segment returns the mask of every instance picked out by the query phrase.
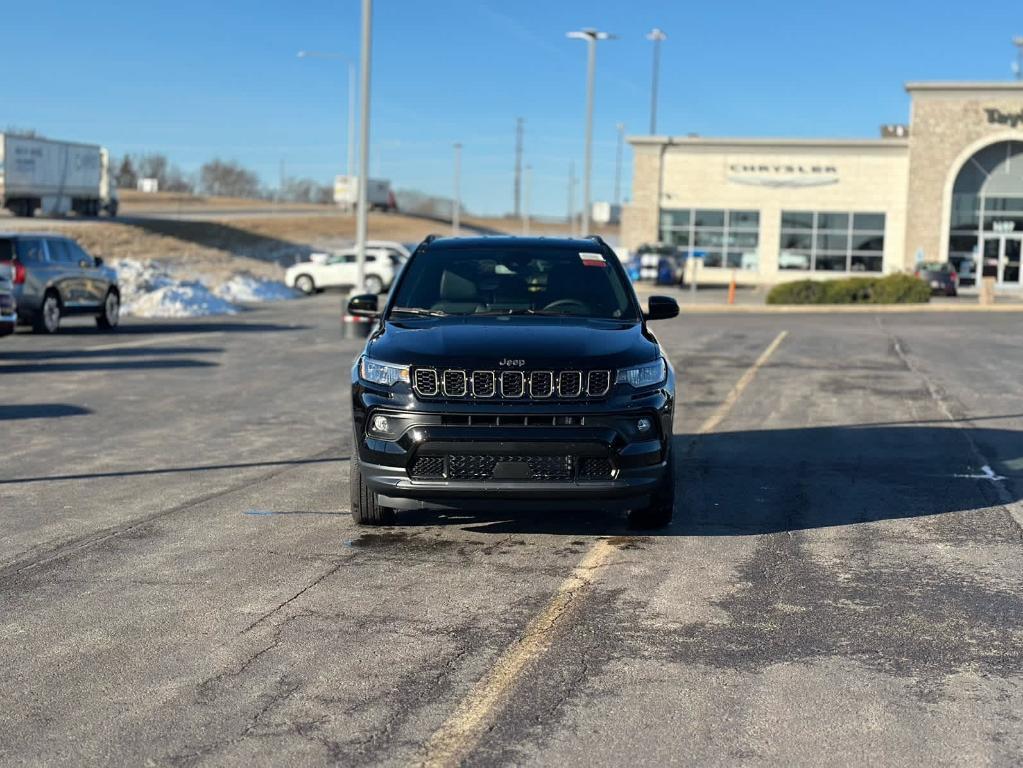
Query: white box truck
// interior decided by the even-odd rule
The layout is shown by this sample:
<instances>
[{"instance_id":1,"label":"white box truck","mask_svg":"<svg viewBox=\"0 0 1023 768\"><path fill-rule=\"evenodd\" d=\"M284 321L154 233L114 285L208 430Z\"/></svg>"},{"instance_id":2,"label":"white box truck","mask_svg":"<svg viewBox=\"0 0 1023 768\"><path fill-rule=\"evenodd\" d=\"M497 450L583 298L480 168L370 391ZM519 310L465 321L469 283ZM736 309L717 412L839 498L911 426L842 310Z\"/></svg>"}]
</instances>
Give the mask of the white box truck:
<instances>
[{"instance_id":1,"label":"white box truck","mask_svg":"<svg viewBox=\"0 0 1023 768\"><path fill-rule=\"evenodd\" d=\"M9 134L0 134L0 199L2 206L18 216L33 216L38 209L48 215L62 215L72 211L84 216L97 216L102 211L116 216L118 203L115 185L111 177L107 150L99 146Z\"/></svg>"},{"instance_id":2,"label":"white box truck","mask_svg":"<svg viewBox=\"0 0 1023 768\"><path fill-rule=\"evenodd\" d=\"M379 210L392 212L397 211L397 204L388 180L369 178L367 186L367 192L370 211ZM335 177L334 194L334 200L337 205L347 209L355 209L358 199L358 177L340 175Z\"/></svg>"}]
</instances>

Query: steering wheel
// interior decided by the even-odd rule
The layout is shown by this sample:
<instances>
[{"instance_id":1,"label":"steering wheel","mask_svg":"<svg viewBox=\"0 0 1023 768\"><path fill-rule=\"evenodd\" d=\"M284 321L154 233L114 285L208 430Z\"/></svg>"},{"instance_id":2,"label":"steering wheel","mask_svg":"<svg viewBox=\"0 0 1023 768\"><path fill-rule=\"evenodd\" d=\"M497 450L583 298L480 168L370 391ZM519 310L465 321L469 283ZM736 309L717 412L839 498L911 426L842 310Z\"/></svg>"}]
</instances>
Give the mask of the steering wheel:
<instances>
[{"instance_id":1,"label":"steering wheel","mask_svg":"<svg viewBox=\"0 0 1023 768\"><path fill-rule=\"evenodd\" d=\"M590 312L590 306L582 301L571 298L565 298L553 302L543 307L543 311L548 311L560 309L567 307L574 307L581 310L580 314L585 314Z\"/></svg>"}]
</instances>

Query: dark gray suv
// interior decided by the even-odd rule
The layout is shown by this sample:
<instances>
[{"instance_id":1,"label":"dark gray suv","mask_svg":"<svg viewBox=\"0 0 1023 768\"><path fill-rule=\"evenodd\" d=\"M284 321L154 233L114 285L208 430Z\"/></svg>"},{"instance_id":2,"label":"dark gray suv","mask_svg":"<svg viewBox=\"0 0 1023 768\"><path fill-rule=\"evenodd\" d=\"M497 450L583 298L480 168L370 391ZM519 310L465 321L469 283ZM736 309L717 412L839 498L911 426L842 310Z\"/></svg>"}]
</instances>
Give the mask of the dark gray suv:
<instances>
[{"instance_id":1,"label":"dark gray suv","mask_svg":"<svg viewBox=\"0 0 1023 768\"><path fill-rule=\"evenodd\" d=\"M59 329L61 318L67 315L94 315L99 328L111 329L117 325L120 311L120 294L115 270L103 265L102 259L90 255L74 241L63 236L46 234L13 233L0 235L0 265L6 265L11 273L19 323L30 324L36 332L53 333Z\"/></svg>"}]
</instances>

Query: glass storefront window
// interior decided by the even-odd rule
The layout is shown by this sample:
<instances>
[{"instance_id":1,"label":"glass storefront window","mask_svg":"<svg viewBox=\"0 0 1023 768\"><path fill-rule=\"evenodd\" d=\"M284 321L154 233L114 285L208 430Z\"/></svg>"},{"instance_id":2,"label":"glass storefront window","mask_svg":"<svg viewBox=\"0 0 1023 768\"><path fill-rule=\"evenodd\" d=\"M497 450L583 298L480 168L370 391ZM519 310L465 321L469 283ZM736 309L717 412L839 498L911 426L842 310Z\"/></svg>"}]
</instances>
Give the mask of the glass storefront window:
<instances>
[{"instance_id":1,"label":"glass storefront window","mask_svg":"<svg viewBox=\"0 0 1023 768\"><path fill-rule=\"evenodd\" d=\"M812 271L882 272L883 268L885 213L813 212L798 212L782 211L778 269Z\"/></svg>"},{"instance_id":2,"label":"glass storefront window","mask_svg":"<svg viewBox=\"0 0 1023 768\"><path fill-rule=\"evenodd\" d=\"M760 211L739 210L679 209L675 210L662 210L660 216L660 241L679 247L684 255L688 256L695 251L703 254L702 267L741 269L755 271L759 269L759 233Z\"/></svg>"}]
</instances>

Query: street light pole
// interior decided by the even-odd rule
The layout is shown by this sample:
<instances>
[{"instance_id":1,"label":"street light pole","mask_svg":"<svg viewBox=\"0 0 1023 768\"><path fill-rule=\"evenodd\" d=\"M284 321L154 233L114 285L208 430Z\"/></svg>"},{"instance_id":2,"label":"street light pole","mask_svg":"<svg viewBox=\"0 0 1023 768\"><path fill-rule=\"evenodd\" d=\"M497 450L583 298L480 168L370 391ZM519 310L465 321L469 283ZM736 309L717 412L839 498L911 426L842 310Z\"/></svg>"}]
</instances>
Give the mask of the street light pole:
<instances>
[{"instance_id":1,"label":"street light pole","mask_svg":"<svg viewBox=\"0 0 1023 768\"><path fill-rule=\"evenodd\" d=\"M460 235L460 185L461 163L461 157L462 143L454 143L454 191L452 213L452 229L454 237Z\"/></svg>"},{"instance_id":2,"label":"street light pole","mask_svg":"<svg viewBox=\"0 0 1023 768\"><path fill-rule=\"evenodd\" d=\"M663 40L667 39L667 35L661 30L655 27L651 32L646 35L646 39L653 41L653 64L650 117L650 135L656 135L657 100L659 78L660 58L660 45Z\"/></svg>"},{"instance_id":3,"label":"street light pole","mask_svg":"<svg viewBox=\"0 0 1023 768\"><path fill-rule=\"evenodd\" d=\"M1017 48L1017 60L1014 65L1013 69L1017 80L1023 81L1023 36L1018 36L1013 38L1013 43Z\"/></svg>"},{"instance_id":4,"label":"street light pole","mask_svg":"<svg viewBox=\"0 0 1023 768\"><path fill-rule=\"evenodd\" d=\"M365 254L368 224L368 184L369 162L371 35L372 29L372 0L362 0L361 48L360 61L361 82L360 93L360 112L359 169L356 226L356 257L357 263L356 282L359 291L364 290L365 268Z\"/></svg>"},{"instance_id":5,"label":"street light pole","mask_svg":"<svg viewBox=\"0 0 1023 768\"><path fill-rule=\"evenodd\" d=\"M590 199L592 163L592 126L593 120L596 44L598 40L614 39L614 35L591 28L581 30L567 33L567 38L587 40L587 89L585 139L584 152L582 232L583 237L589 232L591 220L591 204Z\"/></svg>"}]
</instances>

